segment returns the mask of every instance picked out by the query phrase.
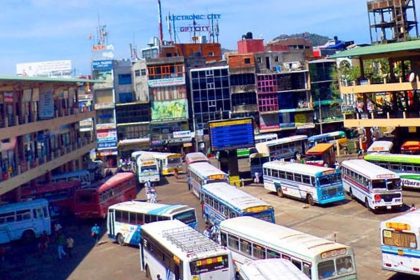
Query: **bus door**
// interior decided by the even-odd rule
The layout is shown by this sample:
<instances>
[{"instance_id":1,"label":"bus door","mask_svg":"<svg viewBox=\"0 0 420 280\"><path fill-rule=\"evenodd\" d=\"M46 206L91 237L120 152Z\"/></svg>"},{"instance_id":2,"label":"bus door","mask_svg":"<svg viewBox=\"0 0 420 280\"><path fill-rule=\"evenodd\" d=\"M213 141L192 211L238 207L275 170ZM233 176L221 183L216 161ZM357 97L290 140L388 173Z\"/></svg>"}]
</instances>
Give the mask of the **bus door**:
<instances>
[{"instance_id":1,"label":"bus door","mask_svg":"<svg viewBox=\"0 0 420 280\"><path fill-rule=\"evenodd\" d=\"M108 217L107 217L109 233L109 237L114 237L115 235L115 222L114 224L115 218L115 213L114 209L110 209L108 212Z\"/></svg>"}]
</instances>

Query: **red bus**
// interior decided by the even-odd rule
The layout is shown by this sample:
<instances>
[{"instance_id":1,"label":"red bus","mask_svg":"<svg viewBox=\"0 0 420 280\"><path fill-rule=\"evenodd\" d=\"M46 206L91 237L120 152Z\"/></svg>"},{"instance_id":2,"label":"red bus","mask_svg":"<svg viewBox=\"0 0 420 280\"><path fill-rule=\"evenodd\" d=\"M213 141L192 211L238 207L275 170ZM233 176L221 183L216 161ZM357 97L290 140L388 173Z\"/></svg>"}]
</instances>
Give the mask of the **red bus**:
<instances>
[{"instance_id":1,"label":"red bus","mask_svg":"<svg viewBox=\"0 0 420 280\"><path fill-rule=\"evenodd\" d=\"M420 141L406 141L401 147L401 153L406 154L420 154Z\"/></svg>"},{"instance_id":2,"label":"red bus","mask_svg":"<svg viewBox=\"0 0 420 280\"><path fill-rule=\"evenodd\" d=\"M38 199L43 198L49 201L51 216L65 215L69 215L74 213L74 196L75 192L81 188L81 182L77 180L66 182L64 181L51 183L40 184L36 184L35 187L26 186L22 188L21 193L21 200Z\"/></svg>"},{"instance_id":3,"label":"red bus","mask_svg":"<svg viewBox=\"0 0 420 280\"><path fill-rule=\"evenodd\" d=\"M316 145L310 149L306 151L305 156L305 163L308 164L312 165L323 166L328 165L328 167L334 167L335 161L336 159L334 149L334 145L329 143L321 143Z\"/></svg>"},{"instance_id":4,"label":"red bus","mask_svg":"<svg viewBox=\"0 0 420 280\"><path fill-rule=\"evenodd\" d=\"M106 178L97 183L90 186L90 187L77 190L75 194L75 216L82 219L99 218L105 218L108 210L108 207L114 204L135 199L137 192L136 188L137 184L135 175L130 172L122 172Z\"/></svg>"}]
</instances>

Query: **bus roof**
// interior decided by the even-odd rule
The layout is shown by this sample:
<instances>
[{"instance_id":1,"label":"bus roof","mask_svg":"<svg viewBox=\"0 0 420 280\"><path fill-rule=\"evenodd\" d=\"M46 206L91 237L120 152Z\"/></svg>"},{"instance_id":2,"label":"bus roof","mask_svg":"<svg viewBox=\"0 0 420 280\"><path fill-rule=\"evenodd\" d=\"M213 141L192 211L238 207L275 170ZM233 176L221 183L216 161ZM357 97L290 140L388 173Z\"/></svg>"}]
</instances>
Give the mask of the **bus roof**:
<instances>
[{"instance_id":1,"label":"bus roof","mask_svg":"<svg viewBox=\"0 0 420 280\"><path fill-rule=\"evenodd\" d=\"M209 162L209 158L208 160L207 156L200 152L194 152L186 154L185 158L185 162L189 163L187 164L194 162Z\"/></svg>"},{"instance_id":2,"label":"bus roof","mask_svg":"<svg viewBox=\"0 0 420 280\"><path fill-rule=\"evenodd\" d=\"M80 188L82 183L78 180L70 180L72 181L67 181L55 182L43 184L38 184L34 187L26 187L22 188L21 192L22 191L21 195L25 197L25 196L29 196L34 195L34 194L39 195L52 192L58 192L58 191L74 189L75 190Z\"/></svg>"},{"instance_id":3,"label":"bus roof","mask_svg":"<svg viewBox=\"0 0 420 280\"><path fill-rule=\"evenodd\" d=\"M409 224L411 229L412 230L417 231L420 227L420 209L410 212L404 214L381 222L381 226L382 228L386 227L386 223L390 223L390 222L394 223L398 223Z\"/></svg>"},{"instance_id":4,"label":"bus roof","mask_svg":"<svg viewBox=\"0 0 420 280\"><path fill-rule=\"evenodd\" d=\"M207 177L213 175L220 174L227 175L226 173L217 168L211 164L207 162L200 162L196 163L192 163L188 168L192 171L200 174L204 177Z\"/></svg>"},{"instance_id":5,"label":"bus roof","mask_svg":"<svg viewBox=\"0 0 420 280\"><path fill-rule=\"evenodd\" d=\"M420 155L397 154L392 154L376 153L372 153L365 156L364 159L368 161L388 162L393 163L397 163L416 164L420 164Z\"/></svg>"},{"instance_id":6,"label":"bus roof","mask_svg":"<svg viewBox=\"0 0 420 280\"><path fill-rule=\"evenodd\" d=\"M168 220L166 221L160 221L142 225L142 231L150 235L176 256L188 259L198 259L216 255L229 254L229 251L189 226L178 220Z\"/></svg>"},{"instance_id":7,"label":"bus roof","mask_svg":"<svg viewBox=\"0 0 420 280\"><path fill-rule=\"evenodd\" d=\"M321 154L327 151L333 147L335 145L328 143L321 143L316 145L310 149L306 151L306 155L313 154Z\"/></svg>"},{"instance_id":8,"label":"bus roof","mask_svg":"<svg viewBox=\"0 0 420 280\"><path fill-rule=\"evenodd\" d=\"M331 168L312 165L299 163L294 163L283 161L272 161L263 164L263 168L270 168L278 170L280 170L293 173L297 173L310 176L315 176L321 173L325 172L329 173L334 172L335 174L335 170Z\"/></svg>"},{"instance_id":9,"label":"bus roof","mask_svg":"<svg viewBox=\"0 0 420 280\"><path fill-rule=\"evenodd\" d=\"M362 159L355 159L351 160L346 160L341 163L341 166L352 170L361 174L362 174L370 179L374 180L375 179L388 179L399 178L399 176L395 173L389 170Z\"/></svg>"},{"instance_id":10,"label":"bus roof","mask_svg":"<svg viewBox=\"0 0 420 280\"><path fill-rule=\"evenodd\" d=\"M267 244L272 244L268 247L277 248L289 248L291 249L302 257L313 258L320 255L325 252L344 248L350 251L352 251L351 247L325 239L321 238L279 225L271 223L253 217L245 216L223 220L220 224L220 229L254 240L262 245Z\"/></svg>"},{"instance_id":11,"label":"bus roof","mask_svg":"<svg viewBox=\"0 0 420 280\"><path fill-rule=\"evenodd\" d=\"M121 210L125 211L155 215L165 216L166 215L171 215L179 212L185 210L192 210L194 209L186 205L171 205L145 202L133 200L133 201L122 202L111 206L110 205L109 209Z\"/></svg>"},{"instance_id":12,"label":"bus roof","mask_svg":"<svg viewBox=\"0 0 420 280\"><path fill-rule=\"evenodd\" d=\"M275 258L270 259L262 259L250 261L245 263L241 265L240 269L241 273L245 273L248 278L246 279L259 280L279 280L283 279L292 280L308 280L309 278L301 271L290 261L283 259Z\"/></svg>"},{"instance_id":13,"label":"bus roof","mask_svg":"<svg viewBox=\"0 0 420 280\"><path fill-rule=\"evenodd\" d=\"M103 192L114 187L119 184L125 181L131 180L135 177L133 173L131 172L120 172L110 177L105 178L102 180L85 188L80 189L83 190L98 190L98 192Z\"/></svg>"},{"instance_id":14,"label":"bus roof","mask_svg":"<svg viewBox=\"0 0 420 280\"><path fill-rule=\"evenodd\" d=\"M240 190L235 187L223 182L218 183L214 183L203 185L202 189L203 193L208 193L213 196L217 197L220 200L236 209L240 211L247 211L252 212L254 207L259 207L261 206L267 209L273 207L265 202L245 192Z\"/></svg>"},{"instance_id":15,"label":"bus roof","mask_svg":"<svg viewBox=\"0 0 420 280\"><path fill-rule=\"evenodd\" d=\"M367 151L368 153L373 152L377 152L381 151L384 152L388 152L392 149L393 145L393 143L392 141L378 140L379 141L374 141L369 147Z\"/></svg>"},{"instance_id":16,"label":"bus roof","mask_svg":"<svg viewBox=\"0 0 420 280\"><path fill-rule=\"evenodd\" d=\"M278 137L278 135L274 133L271 133L267 134L258 134L254 136L254 139L257 140L263 140L268 138L272 138L277 139Z\"/></svg>"},{"instance_id":17,"label":"bus roof","mask_svg":"<svg viewBox=\"0 0 420 280\"><path fill-rule=\"evenodd\" d=\"M30 207L44 206L48 206L48 201L45 199L34 199L36 200L20 201L22 202L10 203L0 204L0 213L8 212L22 209Z\"/></svg>"},{"instance_id":18,"label":"bus roof","mask_svg":"<svg viewBox=\"0 0 420 280\"><path fill-rule=\"evenodd\" d=\"M294 136L286 137L269 141L258 143L256 144L256 148L259 153L264 153L268 154L269 152L268 147L279 145L292 142L300 141L304 141L308 139L309 138L305 135L296 135Z\"/></svg>"},{"instance_id":19,"label":"bus roof","mask_svg":"<svg viewBox=\"0 0 420 280\"><path fill-rule=\"evenodd\" d=\"M160 159L165 158L169 156L180 156L181 158L181 154L175 153L166 153L162 152L144 151L136 151L131 154L131 157L134 158L138 157L140 155L151 155L157 159Z\"/></svg>"},{"instance_id":20,"label":"bus roof","mask_svg":"<svg viewBox=\"0 0 420 280\"><path fill-rule=\"evenodd\" d=\"M345 137L346 135L344 131L335 131L333 132L325 133L317 135L312 136L308 138L308 141L311 142L315 141L319 139L321 139L325 137L332 137L339 136L343 136Z\"/></svg>"}]
</instances>

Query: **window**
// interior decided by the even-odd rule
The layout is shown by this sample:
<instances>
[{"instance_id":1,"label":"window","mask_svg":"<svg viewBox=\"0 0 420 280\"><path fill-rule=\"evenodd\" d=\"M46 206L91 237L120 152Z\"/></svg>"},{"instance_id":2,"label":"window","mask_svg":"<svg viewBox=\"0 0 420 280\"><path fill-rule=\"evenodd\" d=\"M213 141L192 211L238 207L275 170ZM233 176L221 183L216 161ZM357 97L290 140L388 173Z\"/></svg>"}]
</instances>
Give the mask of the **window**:
<instances>
[{"instance_id":1,"label":"window","mask_svg":"<svg viewBox=\"0 0 420 280\"><path fill-rule=\"evenodd\" d=\"M250 64L251 63L251 59L249 58L245 58L244 60L244 64Z\"/></svg>"},{"instance_id":2,"label":"window","mask_svg":"<svg viewBox=\"0 0 420 280\"><path fill-rule=\"evenodd\" d=\"M135 76L138 77L140 76L140 70L135 70Z\"/></svg>"},{"instance_id":3,"label":"window","mask_svg":"<svg viewBox=\"0 0 420 280\"><path fill-rule=\"evenodd\" d=\"M16 221L15 220L15 212L10 212L6 213L0 214L0 224L12 222Z\"/></svg>"},{"instance_id":4,"label":"window","mask_svg":"<svg viewBox=\"0 0 420 280\"><path fill-rule=\"evenodd\" d=\"M302 262L298 260L294 259L292 259L292 263L300 270L302 270Z\"/></svg>"},{"instance_id":5,"label":"window","mask_svg":"<svg viewBox=\"0 0 420 280\"><path fill-rule=\"evenodd\" d=\"M141 72L141 76L146 76L146 69L142 69L140 70Z\"/></svg>"},{"instance_id":6,"label":"window","mask_svg":"<svg viewBox=\"0 0 420 280\"><path fill-rule=\"evenodd\" d=\"M336 261L336 266L338 274L339 275L340 275L352 272L353 271L353 267L352 260L351 256L344 256L346 257L337 258Z\"/></svg>"},{"instance_id":7,"label":"window","mask_svg":"<svg viewBox=\"0 0 420 280\"><path fill-rule=\"evenodd\" d=\"M243 254L244 253L248 255L251 256L251 243L247 241L243 240L241 240L241 246L240 250Z\"/></svg>"},{"instance_id":8,"label":"window","mask_svg":"<svg viewBox=\"0 0 420 280\"><path fill-rule=\"evenodd\" d=\"M280 171L279 174L279 178L285 179L286 177L286 173L284 171Z\"/></svg>"},{"instance_id":9,"label":"window","mask_svg":"<svg viewBox=\"0 0 420 280\"><path fill-rule=\"evenodd\" d=\"M137 223L136 213L131 213L133 212L129 213L129 218L130 224L134 225L138 224Z\"/></svg>"},{"instance_id":10,"label":"window","mask_svg":"<svg viewBox=\"0 0 420 280\"><path fill-rule=\"evenodd\" d=\"M31 218L31 212L28 208L27 210L21 210L16 212L16 219L17 221L30 220Z\"/></svg>"},{"instance_id":11,"label":"window","mask_svg":"<svg viewBox=\"0 0 420 280\"><path fill-rule=\"evenodd\" d=\"M228 238L228 247L232 249L239 250L239 239L237 237L229 235Z\"/></svg>"},{"instance_id":12,"label":"window","mask_svg":"<svg viewBox=\"0 0 420 280\"><path fill-rule=\"evenodd\" d=\"M303 175L302 178L302 182L305 184L310 184L310 177L306 175Z\"/></svg>"},{"instance_id":13,"label":"window","mask_svg":"<svg viewBox=\"0 0 420 280\"><path fill-rule=\"evenodd\" d=\"M258 259L265 259L266 257L266 252L265 248L262 247L258 245L254 244L253 245L253 256Z\"/></svg>"},{"instance_id":14,"label":"window","mask_svg":"<svg viewBox=\"0 0 420 280\"><path fill-rule=\"evenodd\" d=\"M118 77L119 85L130 85L132 82L131 74L119 74Z\"/></svg>"},{"instance_id":15,"label":"window","mask_svg":"<svg viewBox=\"0 0 420 280\"><path fill-rule=\"evenodd\" d=\"M322 262L318 264L318 275L319 279L323 279L335 276L336 273L335 272L334 261L332 260L327 260L329 261Z\"/></svg>"},{"instance_id":16,"label":"window","mask_svg":"<svg viewBox=\"0 0 420 280\"><path fill-rule=\"evenodd\" d=\"M286 177L288 181L289 180L293 181L293 174L291 173L286 173Z\"/></svg>"},{"instance_id":17,"label":"window","mask_svg":"<svg viewBox=\"0 0 420 280\"><path fill-rule=\"evenodd\" d=\"M223 232L222 231L220 235L221 239L221 245L223 246L227 246L227 234Z\"/></svg>"},{"instance_id":18,"label":"window","mask_svg":"<svg viewBox=\"0 0 420 280\"><path fill-rule=\"evenodd\" d=\"M267 249L267 258L280 258L280 253L274 251L269 249Z\"/></svg>"},{"instance_id":19,"label":"window","mask_svg":"<svg viewBox=\"0 0 420 280\"><path fill-rule=\"evenodd\" d=\"M394 246L402 248L409 248L413 249L417 248L417 246L416 237L414 233L410 233L400 232L388 230L383 230L383 243L386 245L390 246Z\"/></svg>"}]
</instances>

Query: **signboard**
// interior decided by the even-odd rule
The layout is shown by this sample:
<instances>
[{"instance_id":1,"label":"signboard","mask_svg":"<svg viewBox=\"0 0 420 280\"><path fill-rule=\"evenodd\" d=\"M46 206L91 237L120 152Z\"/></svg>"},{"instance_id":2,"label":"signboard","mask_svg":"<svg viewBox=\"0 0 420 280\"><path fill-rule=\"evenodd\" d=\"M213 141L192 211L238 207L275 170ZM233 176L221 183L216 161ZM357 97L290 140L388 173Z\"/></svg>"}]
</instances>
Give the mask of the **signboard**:
<instances>
[{"instance_id":1,"label":"signboard","mask_svg":"<svg viewBox=\"0 0 420 280\"><path fill-rule=\"evenodd\" d=\"M106 149L117 148L117 144L118 142L117 137L117 133L116 129L112 129L108 130L105 130L97 131L96 136L97 134L97 148L100 149Z\"/></svg>"},{"instance_id":2,"label":"signboard","mask_svg":"<svg viewBox=\"0 0 420 280\"><path fill-rule=\"evenodd\" d=\"M160 87L171 86L184 85L185 83L185 77L176 77L174 78L168 78L162 79L148 80L148 83L149 87Z\"/></svg>"},{"instance_id":3,"label":"signboard","mask_svg":"<svg viewBox=\"0 0 420 280\"><path fill-rule=\"evenodd\" d=\"M114 59L114 49L113 45L108 45L98 44L92 46L92 60L96 61L103 60L110 60Z\"/></svg>"},{"instance_id":4,"label":"signboard","mask_svg":"<svg viewBox=\"0 0 420 280\"><path fill-rule=\"evenodd\" d=\"M49 119L54 117L54 106L53 89L47 89L49 90L42 91L40 92L39 97L39 115L41 119Z\"/></svg>"},{"instance_id":5,"label":"signboard","mask_svg":"<svg viewBox=\"0 0 420 280\"><path fill-rule=\"evenodd\" d=\"M174 131L173 133L173 137L176 138L190 138L192 137L191 132L192 131L187 130L189 131Z\"/></svg>"},{"instance_id":6,"label":"signboard","mask_svg":"<svg viewBox=\"0 0 420 280\"><path fill-rule=\"evenodd\" d=\"M16 65L16 71L17 75L22 76L32 77L36 76L59 77L71 77L72 73L72 64L71 60L56 60L54 61L49 61L29 63L20 63Z\"/></svg>"},{"instance_id":7,"label":"signboard","mask_svg":"<svg viewBox=\"0 0 420 280\"><path fill-rule=\"evenodd\" d=\"M254 126L252 118L246 118L242 119L236 119L217 121L213 121L208 123L209 128L210 144L212 151L228 150L232 150L244 148L250 148L255 146L254 137Z\"/></svg>"},{"instance_id":8,"label":"signboard","mask_svg":"<svg viewBox=\"0 0 420 280\"><path fill-rule=\"evenodd\" d=\"M6 103L13 103L14 99L13 96L13 92L4 92L3 95L3 102Z\"/></svg>"},{"instance_id":9,"label":"signboard","mask_svg":"<svg viewBox=\"0 0 420 280\"><path fill-rule=\"evenodd\" d=\"M187 107L187 100L183 99L178 100L164 101L157 101L153 102L152 107L152 121L160 121L169 120L184 119L188 118Z\"/></svg>"},{"instance_id":10,"label":"signboard","mask_svg":"<svg viewBox=\"0 0 420 280\"><path fill-rule=\"evenodd\" d=\"M200 14L182 15L169 15L169 20L174 21L191 21L196 20L194 21L201 20L217 20L221 19L221 14L216 14L210 13L212 14Z\"/></svg>"}]
</instances>

